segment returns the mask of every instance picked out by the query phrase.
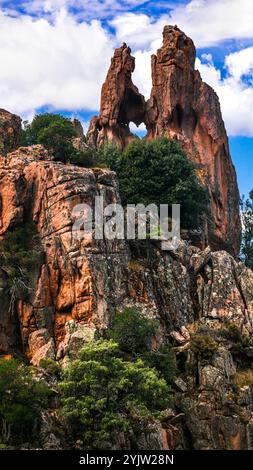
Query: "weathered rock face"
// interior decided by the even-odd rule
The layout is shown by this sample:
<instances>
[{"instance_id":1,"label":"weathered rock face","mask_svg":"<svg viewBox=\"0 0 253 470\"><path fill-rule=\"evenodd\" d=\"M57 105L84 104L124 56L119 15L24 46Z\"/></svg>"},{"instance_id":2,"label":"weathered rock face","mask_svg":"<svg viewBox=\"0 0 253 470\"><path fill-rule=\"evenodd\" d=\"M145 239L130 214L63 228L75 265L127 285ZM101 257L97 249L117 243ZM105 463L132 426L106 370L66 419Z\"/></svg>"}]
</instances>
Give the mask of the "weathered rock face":
<instances>
[{"instance_id":1,"label":"weathered rock face","mask_svg":"<svg viewBox=\"0 0 253 470\"><path fill-rule=\"evenodd\" d=\"M211 198L211 208L212 220L208 221L207 237L212 249L225 249L236 255L239 251L240 241L239 191L238 191L235 171L230 156L227 136L221 113L218 97L212 88L202 81L200 74L195 68L196 51L192 40L176 27L166 26L163 33L163 45L152 58L152 86L151 97L147 104L147 113L146 118L148 134L148 139L163 135L179 140L185 150L197 167L200 178L209 190Z\"/></svg>"},{"instance_id":2,"label":"weathered rock face","mask_svg":"<svg viewBox=\"0 0 253 470\"><path fill-rule=\"evenodd\" d=\"M21 118L5 110L0 109L0 154L6 154L14 150L19 147L21 139L22 128L21 127Z\"/></svg>"},{"instance_id":3,"label":"weathered rock face","mask_svg":"<svg viewBox=\"0 0 253 470\"><path fill-rule=\"evenodd\" d=\"M135 59L131 55L131 49L125 45L115 50L107 76L102 88L101 97L100 117L92 117L90 128L87 135L87 142L91 145L101 146L108 141L114 141L120 148L124 148L134 137L129 130L129 124L131 121L138 125L143 122L145 114L145 101L143 96L139 93L138 89L133 83L131 77L135 67Z\"/></svg>"},{"instance_id":4,"label":"weathered rock face","mask_svg":"<svg viewBox=\"0 0 253 470\"><path fill-rule=\"evenodd\" d=\"M5 353L21 340L24 352L37 364L42 357L60 358L67 346L66 340L69 329L73 333L83 325L88 328L88 335L90 339L90 327L104 328L108 323L114 309L120 304L125 281L122 272L127 259L126 246L121 242L93 240L87 236L82 240L73 241L72 228L74 218L72 211L75 206L82 203L93 204L97 195L103 195L105 204L117 202L119 198L117 182L115 173L105 170L90 170L54 162L42 147L37 146L30 148L22 148L0 160L0 179L1 219L0 236L5 234L8 229L28 218L35 222L43 245L44 259L34 275L35 283L28 302L19 301L17 307L18 320L20 324L21 338L12 335L13 325L12 313L8 307L8 288L1 290L4 300L1 299L2 332L3 336L2 349ZM85 338L85 330L81 339ZM4 277L2 283L6 285Z\"/></svg>"},{"instance_id":5,"label":"weathered rock face","mask_svg":"<svg viewBox=\"0 0 253 470\"><path fill-rule=\"evenodd\" d=\"M73 138L72 141L74 147L79 151L85 151L88 147L87 143L86 145L86 140L81 122L77 119L73 119L73 126L75 130L76 134L76 137Z\"/></svg>"},{"instance_id":6,"label":"weathered rock face","mask_svg":"<svg viewBox=\"0 0 253 470\"><path fill-rule=\"evenodd\" d=\"M0 236L4 236L9 228L28 219L35 222L44 254L38 262L28 299L16 301L16 309L10 309L10 297L8 275L0 270L0 355L9 354L15 351L24 352L36 366L42 358L62 359L66 360L77 352L85 343L104 330L110 323L116 310L122 311L125 306L135 305L146 315L159 320L156 342L160 345L164 338L171 336L177 343L177 354L183 354L185 365L175 383L177 412L171 410L162 428L152 429L136 443L138 449L204 448L252 448L253 390L242 385L239 389L239 398L235 398L233 378L238 371L230 353L231 344L218 339L218 350L213 359L204 363L197 363L190 349L192 332L199 326L207 328L215 334L224 328L229 321L235 324L248 338L253 334L253 273L225 251L213 253L209 247L203 251L182 242L176 252L162 252L158 241L148 248L152 251L147 258L147 247L144 242L119 240L96 240L90 236L74 239L72 229L74 219L73 209L76 205L86 203L93 206L96 196L103 195L105 204L119 202L118 185L115 173L107 170L82 168L53 161L47 151L40 146L22 148L0 159L0 173L1 221ZM48 441L45 427L45 446L60 446L59 441ZM119 448L130 448L123 438Z\"/></svg>"},{"instance_id":7,"label":"weathered rock face","mask_svg":"<svg viewBox=\"0 0 253 470\"><path fill-rule=\"evenodd\" d=\"M146 104L131 80L131 74L134 69L134 60L130 55L130 49L125 45L115 51L114 57L105 82L102 89L100 116L92 118L87 137L88 144L95 146L102 146L107 140L115 142L120 148L125 147L133 137L129 132L128 124L131 120L138 125L142 122L146 123L148 139L164 136L178 140L187 154L195 164L200 180L209 190L211 202L211 215L207 217L206 226L199 244L203 247L209 244L213 250L224 249L237 256L239 252L241 233L241 225L239 213L239 195L235 171L230 156L227 136L221 113L218 97L212 88L202 81L200 74L195 68L196 51L192 40L175 26L165 26L163 34L163 45L152 58L152 87L151 96Z\"/></svg>"}]
</instances>

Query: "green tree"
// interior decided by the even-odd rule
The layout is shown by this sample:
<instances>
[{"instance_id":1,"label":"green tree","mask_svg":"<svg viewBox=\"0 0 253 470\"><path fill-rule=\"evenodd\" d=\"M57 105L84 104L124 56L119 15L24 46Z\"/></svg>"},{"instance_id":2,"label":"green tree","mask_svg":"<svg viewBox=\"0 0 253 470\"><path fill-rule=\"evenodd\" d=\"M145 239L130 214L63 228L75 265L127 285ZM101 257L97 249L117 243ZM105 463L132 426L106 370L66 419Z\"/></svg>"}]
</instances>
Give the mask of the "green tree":
<instances>
[{"instance_id":1,"label":"green tree","mask_svg":"<svg viewBox=\"0 0 253 470\"><path fill-rule=\"evenodd\" d=\"M122 152L112 145L106 146L100 153L100 161L108 164L109 167L118 173L120 184L120 190L123 204L135 204L142 203L146 205L153 203L158 205L163 204L181 204L181 222L183 227L193 229L199 228L201 220L201 215L208 211L208 199L207 192L200 184L194 170L194 166L176 141L165 138L160 138L151 141L143 140L138 140L134 141Z\"/></svg>"},{"instance_id":2,"label":"green tree","mask_svg":"<svg viewBox=\"0 0 253 470\"><path fill-rule=\"evenodd\" d=\"M26 441L30 442L38 425L40 412L47 402L49 392L46 386L33 378L30 368L21 363L15 359L6 360L0 358L0 409L1 437L4 444L14 443L19 444Z\"/></svg>"},{"instance_id":3,"label":"green tree","mask_svg":"<svg viewBox=\"0 0 253 470\"><path fill-rule=\"evenodd\" d=\"M218 349L218 345L216 341L209 335L195 334L191 339L191 349L195 355L197 359L201 360L202 361L211 360L213 356Z\"/></svg>"},{"instance_id":4,"label":"green tree","mask_svg":"<svg viewBox=\"0 0 253 470\"><path fill-rule=\"evenodd\" d=\"M42 250L41 244L37 233L35 224L32 222L26 222L22 225L11 228L7 231L3 239L0 243L0 267L7 273L11 297L11 308L13 308L17 298L22 298L28 295L30 290L32 290L33 280L35 272L39 265L41 260Z\"/></svg>"},{"instance_id":5,"label":"green tree","mask_svg":"<svg viewBox=\"0 0 253 470\"><path fill-rule=\"evenodd\" d=\"M157 326L157 322L144 316L135 308L128 307L124 309L122 313L117 314L108 333L110 337L118 343L121 350L132 355L140 354L151 348L152 341L154 337Z\"/></svg>"},{"instance_id":6,"label":"green tree","mask_svg":"<svg viewBox=\"0 0 253 470\"><path fill-rule=\"evenodd\" d=\"M173 381L178 373L175 353L174 352L170 344L165 343L159 347L150 351L146 352L142 357L145 362L150 367L154 368L158 371L162 378L166 380L167 384L172 384Z\"/></svg>"},{"instance_id":7,"label":"green tree","mask_svg":"<svg viewBox=\"0 0 253 470\"><path fill-rule=\"evenodd\" d=\"M71 160L76 152L76 150L73 146L71 139L75 137L76 134L71 121L64 118L59 118L58 121L52 123L47 127L41 129L38 135L38 143L44 145L44 147L50 150L54 155L55 159L66 163Z\"/></svg>"},{"instance_id":8,"label":"green tree","mask_svg":"<svg viewBox=\"0 0 253 470\"><path fill-rule=\"evenodd\" d=\"M33 119L32 123L25 126L24 132L27 145L42 144L54 154L56 160L59 160L65 163L71 159L77 150L73 147L72 140L76 136L76 132L72 123L69 119L57 114L46 113L42 115L38 115Z\"/></svg>"},{"instance_id":9,"label":"green tree","mask_svg":"<svg viewBox=\"0 0 253 470\"><path fill-rule=\"evenodd\" d=\"M82 151L76 149L73 144L73 139L78 136L71 120L58 114L45 113L47 114L37 115L30 124L25 123L22 140L24 145L41 144L52 152L56 160L66 163L71 163L76 165L89 167L94 165L95 159L95 151L91 149L87 149Z\"/></svg>"},{"instance_id":10,"label":"green tree","mask_svg":"<svg viewBox=\"0 0 253 470\"><path fill-rule=\"evenodd\" d=\"M160 413L169 405L169 388L164 380L160 378L155 370L146 366L142 360L128 361L123 359L117 343L111 341L99 340L86 346L81 353L80 358L71 363L64 372L64 378L60 385L62 397L62 414L67 420L71 430L71 435L75 438L82 438L86 447L91 448L111 448L112 443L118 431L130 435L132 430L135 435L142 431L149 425L159 418Z\"/></svg>"},{"instance_id":11,"label":"green tree","mask_svg":"<svg viewBox=\"0 0 253 470\"><path fill-rule=\"evenodd\" d=\"M244 261L247 267L253 269L253 190L249 193L249 198L245 200L244 196L241 201L241 213L243 229L242 238L241 254Z\"/></svg>"}]
</instances>

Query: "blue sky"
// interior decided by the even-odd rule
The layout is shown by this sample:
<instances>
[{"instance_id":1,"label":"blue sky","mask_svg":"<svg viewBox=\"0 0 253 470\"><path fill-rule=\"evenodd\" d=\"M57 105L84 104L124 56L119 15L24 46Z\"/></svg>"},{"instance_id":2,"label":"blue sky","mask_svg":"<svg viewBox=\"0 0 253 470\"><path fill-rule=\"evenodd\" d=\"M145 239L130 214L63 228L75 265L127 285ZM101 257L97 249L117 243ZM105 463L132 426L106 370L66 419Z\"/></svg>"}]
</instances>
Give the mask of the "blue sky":
<instances>
[{"instance_id":1,"label":"blue sky","mask_svg":"<svg viewBox=\"0 0 253 470\"><path fill-rule=\"evenodd\" d=\"M81 118L86 129L90 116L98 111L101 86L104 80L113 50L124 41L129 44L136 58L136 70L134 74L134 81L145 96L149 96L151 83L150 78L150 54L156 51L161 44L161 35L164 24L176 24L195 41L197 49L196 67L200 70L203 79L214 88L220 99L223 115L230 141L231 152L236 168L241 193L247 194L253 186L253 121L252 117L253 99L253 0L160 0L154 1L124 0L0 0L0 107L10 110L29 120L38 112L45 110L57 111Z\"/></svg>"}]
</instances>

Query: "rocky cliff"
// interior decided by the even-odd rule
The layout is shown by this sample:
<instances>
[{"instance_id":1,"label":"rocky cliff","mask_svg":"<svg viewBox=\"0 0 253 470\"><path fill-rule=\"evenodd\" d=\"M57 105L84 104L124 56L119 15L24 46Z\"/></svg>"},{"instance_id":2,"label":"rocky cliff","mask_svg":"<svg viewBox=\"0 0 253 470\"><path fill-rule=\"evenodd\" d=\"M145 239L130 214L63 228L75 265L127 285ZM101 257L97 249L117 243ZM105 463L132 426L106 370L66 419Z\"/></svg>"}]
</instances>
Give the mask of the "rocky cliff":
<instances>
[{"instance_id":1,"label":"rocky cliff","mask_svg":"<svg viewBox=\"0 0 253 470\"><path fill-rule=\"evenodd\" d=\"M100 146L104 145L107 141L114 141L120 148L124 148L134 137L129 130L129 123L133 122L138 126L143 122L145 115L145 99L139 92L137 87L133 84L131 76L135 66L135 59L131 55L131 49L125 43L123 46L115 50L107 76L101 92L101 104L99 117L93 116L87 136L87 140L90 145Z\"/></svg>"},{"instance_id":2,"label":"rocky cliff","mask_svg":"<svg viewBox=\"0 0 253 470\"><path fill-rule=\"evenodd\" d=\"M165 448L224 449L248 449L253 447L253 389L243 374L252 356L251 338L253 329L253 273L225 251L211 252L209 247L202 251L183 242L176 252L162 252L158 240L150 247L148 257L146 243L137 242L98 240L88 237L78 240L73 239L72 228L74 220L73 209L77 204L86 203L93 204L95 196L103 194L105 204L119 202L118 186L116 174L105 169L86 169L53 161L52 157L40 146L19 149L0 158L1 237L18 224L31 220L35 223L40 245L40 255L27 296L16 299L14 308L10 308L11 294L7 273L1 268L0 301L0 351L2 355L15 353L24 354L37 366L43 357L60 360L68 357L96 335L103 334L117 311L122 311L125 306L135 305L148 317L156 318L159 323L157 338L158 343L169 337L174 341L180 372L174 386L176 408L170 411L162 426L150 435L144 434L137 446L141 449ZM192 336L198 331L215 338L217 349L212 357L203 360L196 355L191 347ZM223 335L229 324L233 324L248 341L242 353L246 362L241 366L234 351L235 341ZM127 448L127 443L121 443L122 448Z\"/></svg>"},{"instance_id":3,"label":"rocky cliff","mask_svg":"<svg viewBox=\"0 0 253 470\"><path fill-rule=\"evenodd\" d=\"M195 68L196 51L192 40L183 33L176 27L166 26L163 33L163 45L152 58L152 86L151 97L147 104L147 120L148 139L163 135L179 140L186 152L196 165L199 176L202 181L209 189L211 200L211 208L212 220L208 221L207 238L214 250L223 248L237 255L240 243L239 195L235 172L230 156L227 136L221 113L218 97L212 88L202 81L200 74ZM239 230L234 230L235 225Z\"/></svg>"},{"instance_id":4,"label":"rocky cliff","mask_svg":"<svg viewBox=\"0 0 253 470\"><path fill-rule=\"evenodd\" d=\"M149 139L163 134L179 140L198 167L199 175L210 191L213 220L209 222L205 249L182 241L176 251L162 251L160 241L95 239L90 233L76 239L72 226L82 212L81 203L94 207L96 196L103 196L104 205L120 202L117 174L107 169L80 167L55 161L52 155L40 145L18 148L21 136L20 119L5 111L0 111L0 138L2 143L0 161L0 241L4 241L17 227L32 226L36 234L36 258L30 277L20 287L14 273L6 268L6 253L0 251L0 356L16 355L28 358L41 375L40 359L53 359L64 365L91 339L103 337L117 312L123 312L125 307L135 306L148 318L157 319L155 347L170 341L177 359L178 373L172 385L174 404L164 417L163 422L143 431L134 444L136 449L253 449L253 375L252 368L253 346L253 272L230 254L238 252L240 228L236 179L229 153L227 138L217 97L211 88L204 84L194 67L195 49L191 40L175 27L165 27L164 44L152 61L153 86L150 99L147 103L132 82L131 75L135 65L130 49L125 45L116 50L102 93L100 116L93 118L86 142L78 122L74 123L77 133L74 145L79 149L113 140L123 149L133 137L129 130L129 122L146 122ZM57 421L55 408L44 413L41 424L41 441L44 448L60 448L68 445L55 435L55 429L64 424ZM131 443L121 435L116 448L131 449Z\"/></svg>"},{"instance_id":5,"label":"rocky cliff","mask_svg":"<svg viewBox=\"0 0 253 470\"><path fill-rule=\"evenodd\" d=\"M235 171L231 159L226 131L222 117L218 97L212 88L202 81L200 74L195 68L196 51L192 40L175 26L165 26L163 33L163 45L152 58L152 89L150 99L145 103L143 97L132 83L131 74L134 69L134 59L130 54L130 49L125 45L116 50L105 82L102 88L100 116L92 118L88 136L89 143L96 146L103 145L105 141L113 141L121 148L126 146L134 137L129 130L129 125L131 121L138 125L143 122L147 125L147 138L156 138L164 135L179 141L184 149L195 165L200 180L209 189L211 204L211 214L206 221L206 226L200 241L202 247L209 244L213 250L224 249L234 255L238 255L241 235L241 225L239 213L239 195Z\"/></svg>"},{"instance_id":6,"label":"rocky cliff","mask_svg":"<svg viewBox=\"0 0 253 470\"><path fill-rule=\"evenodd\" d=\"M6 154L17 148L20 145L22 132L21 123L21 118L5 110L0 109L0 154Z\"/></svg>"}]
</instances>

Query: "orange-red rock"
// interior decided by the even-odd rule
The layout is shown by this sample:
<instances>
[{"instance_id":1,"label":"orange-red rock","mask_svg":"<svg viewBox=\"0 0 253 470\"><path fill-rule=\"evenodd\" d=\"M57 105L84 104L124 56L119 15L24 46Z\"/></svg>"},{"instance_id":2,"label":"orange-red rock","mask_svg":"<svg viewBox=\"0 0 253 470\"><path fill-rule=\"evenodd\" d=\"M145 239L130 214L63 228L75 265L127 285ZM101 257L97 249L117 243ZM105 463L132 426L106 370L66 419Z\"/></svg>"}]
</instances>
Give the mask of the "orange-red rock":
<instances>
[{"instance_id":1,"label":"orange-red rock","mask_svg":"<svg viewBox=\"0 0 253 470\"><path fill-rule=\"evenodd\" d=\"M202 248L209 243L213 250L224 249L237 256L239 252L241 233L241 226L239 212L239 195L235 171L231 160L227 136L221 113L219 100L213 89L202 81L200 74L195 68L196 51L192 40L175 26L165 26L163 34L163 45L152 58L152 87L151 96L145 105L144 99L132 82L131 75L134 69L134 59L130 54L130 50L125 44L116 50L102 90L100 116L92 118L87 137L88 144L99 147L109 140L115 143L122 149L135 137L129 131L128 125L131 120L138 125L142 122L146 123L148 139L164 136L178 140L196 166L199 178L209 191L211 202L211 214L207 218L202 235L196 239Z\"/></svg>"},{"instance_id":2,"label":"orange-red rock","mask_svg":"<svg viewBox=\"0 0 253 470\"><path fill-rule=\"evenodd\" d=\"M5 110L0 109L0 154L6 154L16 149L20 144L22 131L21 124L21 118Z\"/></svg>"},{"instance_id":3,"label":"orange-red rock","mask_svg":"<svg viewBox=\"0 0 253 470\"><path fill-rule=\"evenodd\" d=\"M178 140L197 167L198 174L203 183L208 187L211 199L211 216L208 220L206 237L213 250L224 249L230 251L233 255L238 254L240 245L241 229L239 210L239 195L235 171L230 157L228 140L222 116L218 97L212 88L202 81L200 74L195 68L196 51L192 40L176 27L165 26L163 33L163 45L152 58L152 86L151 97L147 104L147 113L146 118L148 133L148 138L155 138L162 135Z\"/></svg>"},{"instance_id":4,"label":"orange-red rock","mask_svg":"<svg viewBox=\"0 0 253 470\"><path fill-rule=\"evenodd\" d=\"M145 99L139 92L137 87L133 84L131 76L135 66L135 59L131 55L131 50L125 43L123 46L115 50L107 76L102 88L101 99L100 116L92 118L89 131L88 129L87 140L88 144L93 145L100 146L109 141L115 142L120 148L124 148L134 137L129 130L129 123L134 122L137 126L142 123L145 115Z\"/></svg>"},{"instance_id":5,"label":"orange-red rock","mask_svg":"<svg viewBox=\"0 0 253 470\"><path fill-rule=\"evenodd\" d=\"M161 252L158 245L154 249L151 268L142 256L142 251L132 252L127 240L97 240L89 236L74 241L72 234L73 217L72 210L75 205L82 203L94 204L95 195L103 195L105 204L119 202L118 184L116 174L106 169L88 169L53 161L47 151L40 145L21 149L0 158L0 197L2 202L0 212L0 236L4 236L9 228L28 220L35 222L43 253L38 259L38 265L33 273L33 279L29 296L17 302L14 309L10 309L10 293L7 274L0 268L0 354L8 354L15 350L24 351L35 365L44 357L61 359L71 348L76 349L86 341L90 340L96 329L102 330L109 325L116 311L132 305L139 308L145 315L156 317L160 322L162 335L173 332L175 338L184 337L188 341L183 326L192 323L196 317L216 322L232 321L239 325L243 324L248 331L253 331L253 274L225 252L212 253L208 248L203 252L182 242L175 253Z\"/></svg>"}]
</instances>

